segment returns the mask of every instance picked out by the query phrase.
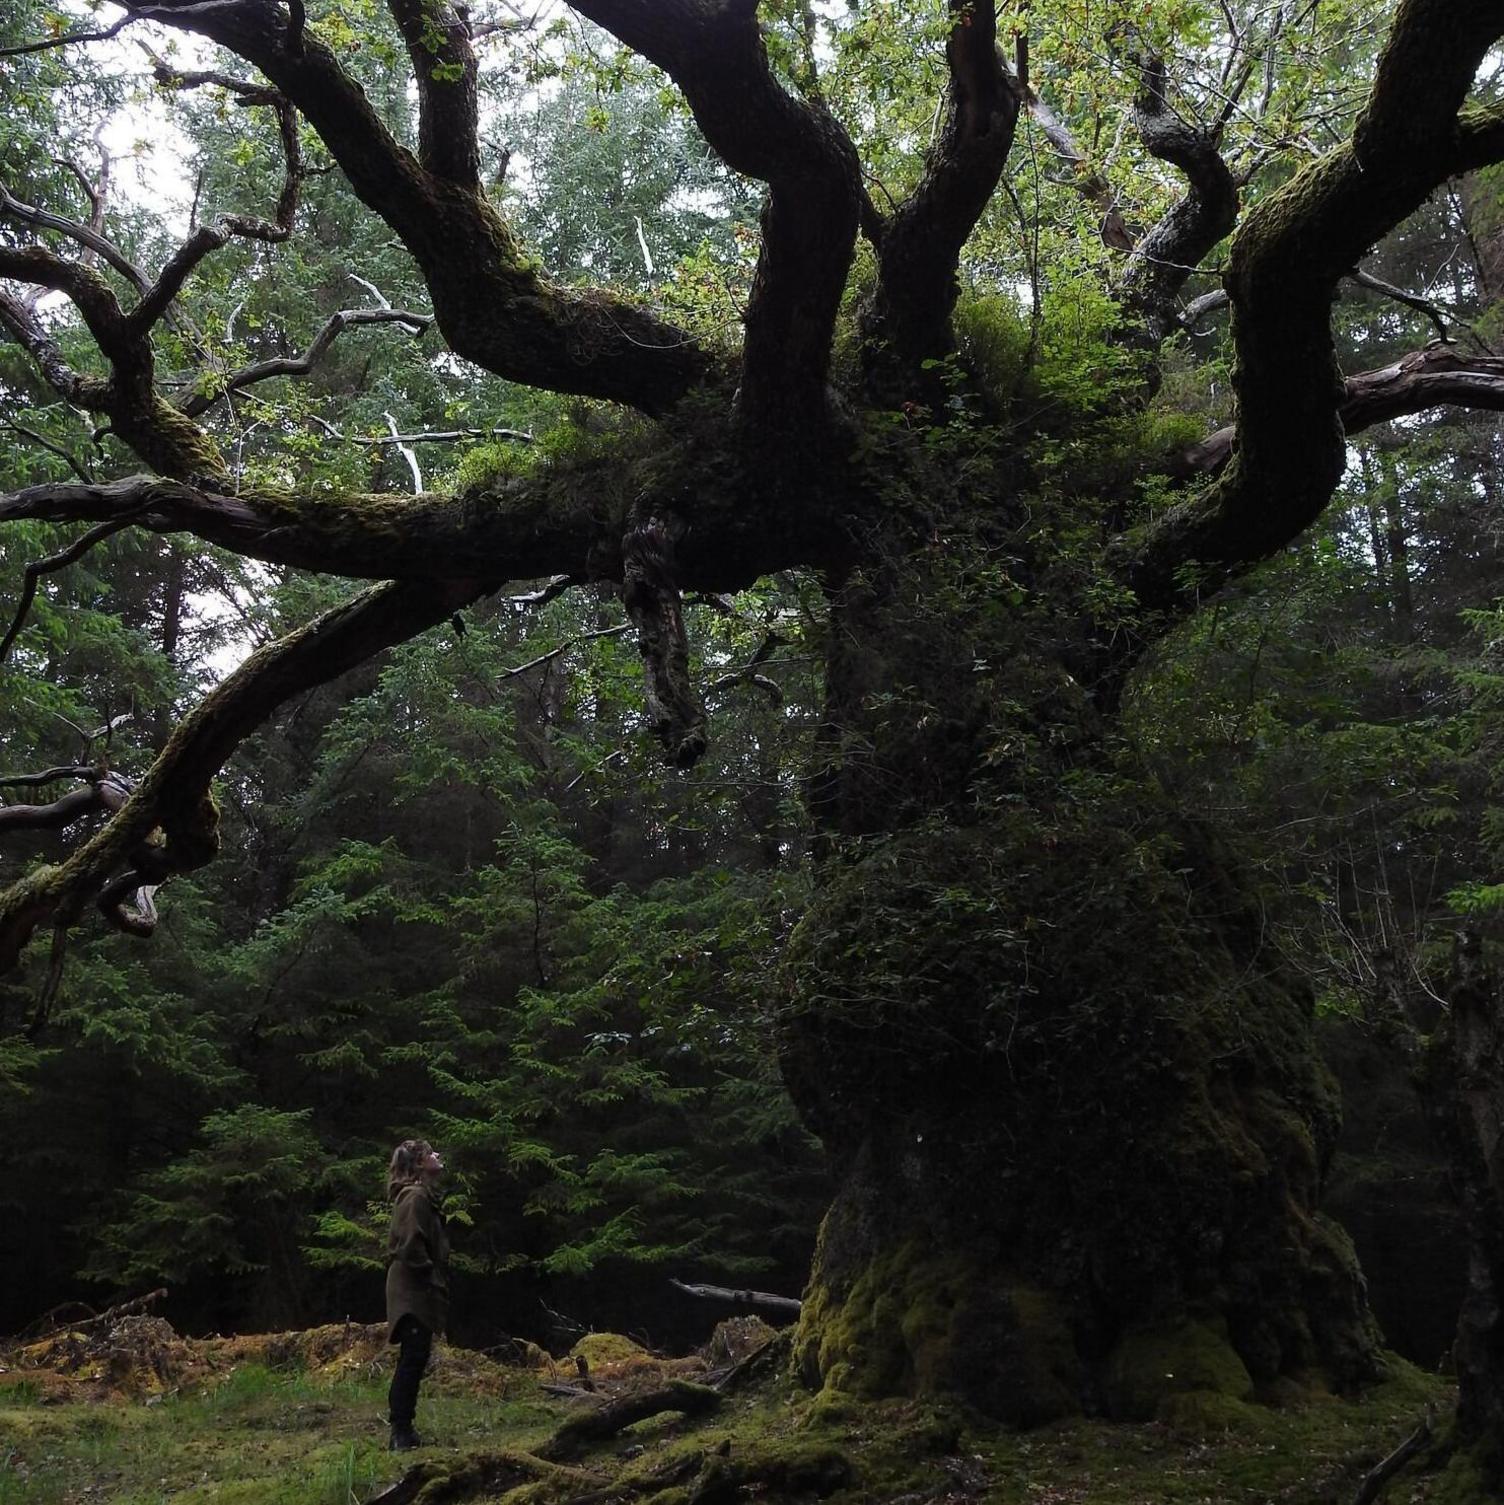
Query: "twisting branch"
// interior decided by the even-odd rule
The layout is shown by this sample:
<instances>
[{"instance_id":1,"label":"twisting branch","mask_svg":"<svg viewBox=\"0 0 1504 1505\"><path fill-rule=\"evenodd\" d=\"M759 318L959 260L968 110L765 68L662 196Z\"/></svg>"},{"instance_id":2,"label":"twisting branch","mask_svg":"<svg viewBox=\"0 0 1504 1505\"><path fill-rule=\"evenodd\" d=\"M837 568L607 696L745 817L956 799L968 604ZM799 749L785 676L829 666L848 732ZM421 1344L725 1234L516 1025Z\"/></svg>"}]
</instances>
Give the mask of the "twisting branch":
<instances>
[{"instance_id":1,"label":"twisting branch","mask_svg":"<svg viewBox=\"0 0 1504 1505\"><path fill-rule=\"evenodd\" d=\"M192 272L204 259L236 236L272 244L286 240L292 231L304 176L295 110L287 98L275 90L255 85L220 72L177 70L146 48L158 84L166 89L189 90L209 85L231 92L240 106L272 108L277 118L285 167L284 178L272 221L240 214L223 214L212 224L198 226L171 258L128 315L127 324L133 336L146 333L159 321Z\"/></svg>"},{"instance_id":2,"label":"twisting branch","mask_svg":"<svg viewBox=\"0 0 1504 1505\"><path fill-rule=\"evenodd\" d=\"M0 323L32 358L42 376L57 394L67 402L88 407L98 407L105 389L104 383L83 376L67 364L57 343L44 327L31 304L0 289Z\"/></svg>"},{"instance_id":3,"label":"twisting branch","mask_svg":"<svg viewBox=\"0 0 1504 1505\"><path fill-rule=\"evenodd\" d=\"M335 341L346 329L385 324L401 324L416 338L425 333L431 323L431 316L390 308L341 310L331 315L302 354L296 357L274 357L239 368L206 390L191 391L178 402L179 409L186 417L196 417L208 411L230 394L255 384L278 377L306 377L311 373Z\"/></svg>"},{"instance_id":4,"label":"twisting branch","mask_svg":"<svg viewBox=\"0 0 1504 1505\"><path fill-rule=\"evenodd\" d=\"M642 514L634 520L623 542L623 603L636 630L644 669L646 709L650 728L676 766L685 770L697 762L707 748L706 715L690 680L682 603L674 566L675 535L683 529L673 518Z\"/></svg>"},{"instance_id":5,"label":"twisting branch","mask_svg":"<svg viewBox=\"0 0 1504 1505\"><path fill-rule=\"evenodd\" d=\"M1013 143L1020 105L1020 90L1004 69L997 47L994 6L969 0L948 0L952 23L946 46L949 75L944 124L928 155L919 184L886 224L879 244L879 286L863 313L870 375L899 398L911 393L923 360L945 356L954 347L949 320L958 294L956 275L961 251L995 191Z\"/></svg>"},{"instance_id":6,"label":"twisting branch","mask_svg":"<svg viewBox=\"0 0 1504 1505\"><path fill-rule=\"evenodd\" d=\"M82 557L98 543L131 525L136 514L128 512L118 518L96 525L68 546L54 554L30 563L25 567L23 587L11 623L0 644L0 665L4 662L13 643L23 628L42 575L58 571Z\"/></svg>"},{"instance_id":7,"label":"twisting branch","mask_svg":"<svg viewBox=\"0 0 1504 1505\"><path fill-rule=\"evenodd\" d=\"M29 305L0 291L0 320L32 355L45 378L66 401L107 416L116 434L150 466L167 476L208 476L223 473L223 464L211 440L199 427L160 398L154 387L154 356L148 332L132 327L108 283L92 268L61 258L38 246L14 248L0 245L0 276L63 292L77 308L111 370L108 381L82 377L70 369Z\"/></svg>"},{"instance_id":8,"label":"twisting branch","mask_svg":"<svg viewBox=\"0 0 1504 1505\"><path fill-rule=\"evenodd\" d=\"M1320 516L1340 480L1346 457L1341 411L1348 393L1336 361L1330 314L1333 289L1375 241L1417 208L1438 184L1491 151L1504 153L1504 120L1497 111L1462 110L1481 58L1504 32L1504 14L1493 0L1402 0L1381 57L1374 88L1350 142L1311 165L1249 213L1234 239L1227 272L1237 356L1238 436L1231 463L1203 496L1172 509L1142 535L1119 542L1122 578L1143 605L1163 622L1192 607L1202 594L1284 546Z\"/></svg>"},{"instance_id":9,"label":"twisting branch","mask_svg":"<svg viewBox=\"0 0 1504 1505\"><path fill-rule=\"evenodd\" d=\"M1236 225L1239 191L1218 149L1218 129L1200 129L1184 122L1169 104L1164 59L1153 54L1141 63L1141 86L1135 105L1135 118L1145 147L1156 157L1177 167L1188 179L1187 193L1134 248L1122 287L1124 308L1140 322L1129 334L1130 342L1156 350L1181 324L1176 298L1193 270Z\"/></svg>"},{"instance_id":10,"label":"twisting branch","mask_svg":"<svg viewBox=\"0 0 1504 1505\"><path fill-rule=\"evenodd\" d=\"M316 130L362 201L391 226L417 260L432 295L435 317L454 353L510 380L558 391L621 401L652 415L666 410L717 370L717 363L685 330L632 303L598 291L580 294L552 285L539 275L524 248L481 188L439 176L396 140L357 82L317 34L296 25L274 0L166 0L150 5L124 0L131 10L206 36L255 66Z\"/></svg>"},{"instance_id":11,"label":"twisting branch","mask_svg":"<svg viewBox=\"0 0 1504 1505\"><path fill-rule=\"evenodd\" d=\"M316 619L313 623L256 652L183 720L137 789L114 818L61 865L41 868L0 893L0 975L14 968L25 945L40 926L70 929L90 900L107 900L118 908L128 873L136 888L156 885L170 876L202 866L216 854L218 816L210 791L211 781L240 742L288 698L330 680L373 655L441 621L486 592L487 582L473 580L379 585ZM127 927L139 934L140 924L124 916Z\"/></svg>"},{"instance_id":12,"label":"twisting branch","mask_svg":"<svg viewBox=\"0 0 1504 1505\"><path fill-rule=\"evenodd\" d=\"M767 182L769 191L762 217L762 244L746 312L741 400L748 417L793 423L822 415L835 319L855 244L862 195L860 165L850 139L829 111L790 95L773 77L757 22L755 0L572 0L573 7L666 71L682 90L707 141L732 169Z\"/></svg>"},{"instance_id":13,"label":"twisting branch","mask_svg":"<svg viewBox=\"0 0 1504 1505\"><path fill-rule=\"evenodd\" d=\"M89 814L101 811L113 813L123 807L132 787L129 781L98 767L53 769L37 776L16 776L0 781L1 786L14 786L34 782L53 781L61 776L85 780L85 787L73 790L44 805L14 804L0 806L0 835L10 831L64 828Z\"/></svg>"},{"instance_id":14,"label":"twisting branch","mask_svg":"<svg viewBox=\"0 0 1504 1505\"><path fill-rule=\"evenodd\" d=\"M22 202L0 184L0 216L35 229L58 233L78 243L107 263L130 282L138 293L144 293L151 283L147 275L98 229L97 204L94 221L87 225Z\"/></svg>"},{"instance_id":15,"label":"twisting branch","mask_svg":"<svg viewBox=\"0 0 1504 1505\"><path fill-rule=\"evenodd\" d=\"M1445 406L1504 412L1504 358L1463 355L1455 345L1436 344L1412 353L1387 366L1346 377L1339 412L1343 433L1349 436L1375 424ZM1237 437L1236 426L1228 426L1200 441L1182 454L1175 467L1175 474L1182 478L1218 473L1232 457Z\"/></svg>"}]
</instances>

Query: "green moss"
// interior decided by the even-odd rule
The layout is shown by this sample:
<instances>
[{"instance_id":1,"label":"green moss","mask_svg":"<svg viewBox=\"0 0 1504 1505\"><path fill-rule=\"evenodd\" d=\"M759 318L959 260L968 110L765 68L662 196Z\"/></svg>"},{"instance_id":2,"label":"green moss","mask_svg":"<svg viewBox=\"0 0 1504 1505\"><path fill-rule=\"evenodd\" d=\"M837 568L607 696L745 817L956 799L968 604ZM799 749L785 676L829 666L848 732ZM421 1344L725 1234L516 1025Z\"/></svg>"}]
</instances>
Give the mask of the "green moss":
<instances>
[{"instance_id":1,"label":"green moss","mask_svg":"<svg viewBox=\"0 0 1504 1505\"><path fill-rule=\"evenodd\" d=\"M1211 1437L1220 1432L1257 1430L1260 1420L1256 1408L1236 1398L1214 1391L1192 1390L1165 1397L1158 1409L1158 1420L1177 1432L1199 1439Z\"/></svg>"},{"instance_id":2,"label":"green moss","mask_svg":"<svg viewBox=\"0 0 1504 1505\"><path fill-rule=\"evenodd\" d=\"M583 1357L590 1367L621 1361L645 1355L647 1351L630 1339L620 1334L602 1332L585 1334L571 1349L567 1357L572 1358Z\"/></svg>"},{"instance_id":3,"label":"green moss","mask_svg":"<svg viewBox=\"0 0 1504 1505\"><path fill-rule=\"evenodd\" d=\"M876 1256L844 1295L817 1284L806 1301L795 1343L795 1368L822 1387L820 1419L840 1419L843 1395L870 1398L898 1394L925 1396L962 1395L985 1412L1019 1426L1035 1425L1079 1410L1080 1367L1065 1311L1059 1300L1035 1284L998 1274L984 1251L937 1251L916 1236Z\"/></svg>"},{"instance_id":4,"label":"green moss","mask_svg":"<svg viewBox=\"0 0 1504 1505\"><path fill-rule=\"evenodd\" d=\"M1118 1343L1107 1365L1107 1396L1109 1413L1119 1419L1144 1422L1158 1416L1166 1399L1191 1392L1242 1401L1252 1399L1254 1387L1249 1371L1218 1324L1185 1320L1166 1326L1153 1327L1127 1334Z\"/></svg>"}]
</instances>

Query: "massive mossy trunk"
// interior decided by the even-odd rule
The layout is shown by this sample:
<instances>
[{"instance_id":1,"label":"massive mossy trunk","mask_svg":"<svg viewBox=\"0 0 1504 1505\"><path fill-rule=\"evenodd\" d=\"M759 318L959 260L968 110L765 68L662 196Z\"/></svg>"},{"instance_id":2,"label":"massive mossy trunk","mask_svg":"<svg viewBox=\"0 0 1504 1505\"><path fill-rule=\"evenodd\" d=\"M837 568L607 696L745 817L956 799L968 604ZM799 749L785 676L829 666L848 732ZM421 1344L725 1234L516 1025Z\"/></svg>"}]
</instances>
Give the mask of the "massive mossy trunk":
<instances>
[{"instance_id":1,"label":"massive mossy trunk","mask_svg":"<svg viewBox=\"0 0 1504 1505\"><path fill-rule=\"evenodd\" d=\"M955 572L939 542L901 569L853 578L834 607L826 759L814 795L830 839L817 898L788 949L782 1043L786 1079L802 1111L833 1154L840 1191L825 1223L796 1347L809 1382L866 1393L957 1393L988 1414L1025 1426L1082 1410L1149 1419L1178 1391L1271 1397L1293 1375L1350 1388L1374 1374L1376 1340L1349 1240L1317 1212L1323 1171L1340 1119L1335 1085L1313 1049L1310 998L1261 945L1260 924L1209 836L1180 818L1099 720L1073 673L1067 631L981 570Z\"/></svg>"}]
</instances>

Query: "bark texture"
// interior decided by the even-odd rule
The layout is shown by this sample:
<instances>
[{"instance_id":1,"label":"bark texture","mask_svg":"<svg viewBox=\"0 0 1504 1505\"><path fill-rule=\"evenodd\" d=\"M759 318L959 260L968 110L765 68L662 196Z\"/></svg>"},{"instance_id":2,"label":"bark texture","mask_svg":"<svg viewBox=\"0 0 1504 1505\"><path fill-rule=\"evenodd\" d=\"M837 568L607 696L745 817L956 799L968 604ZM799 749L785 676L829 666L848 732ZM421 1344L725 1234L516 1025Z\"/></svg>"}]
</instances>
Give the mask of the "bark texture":
<instances>
[{"instance_id":1,"label":"bark texture","mask_svg":"<svg viewBox=\"0 0 1504 1505\"><path fill-rule=\"evenodd\" d=\"M1418 1079L1435 1135L1448 1156L1450 1185L1460 1207L1468 1237L1468 1278L1452 1353L1459 1386L1458 1433L1492 1490L1504 1490L1504 1012L1497 979L1484 962L1480 936L1466 933L1459 941L1447 1014L1427 1044Z\"/></svg>"}]
</instances>

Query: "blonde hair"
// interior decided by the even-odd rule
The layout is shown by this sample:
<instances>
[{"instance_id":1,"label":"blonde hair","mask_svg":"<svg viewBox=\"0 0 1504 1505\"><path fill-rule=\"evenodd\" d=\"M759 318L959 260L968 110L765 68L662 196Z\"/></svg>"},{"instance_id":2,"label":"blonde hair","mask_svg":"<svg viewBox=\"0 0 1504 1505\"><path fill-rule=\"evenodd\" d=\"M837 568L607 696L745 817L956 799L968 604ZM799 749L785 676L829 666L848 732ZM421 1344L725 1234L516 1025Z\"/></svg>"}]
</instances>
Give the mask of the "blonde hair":
<instances>
[{"instance_id":1,"label":"blonde hair","mask_svg":"<svg viewBox=\"0 0 1504 1505\"><path fill-rule=\"evenodd\" d=\"M433 1147L428 1142L420 1139L407 1139L400 1143L392 1154L387 1177L387 1197L391 1200L402 1187L421 1183L422 1168Z\"/></svg>"}]
</instances>

